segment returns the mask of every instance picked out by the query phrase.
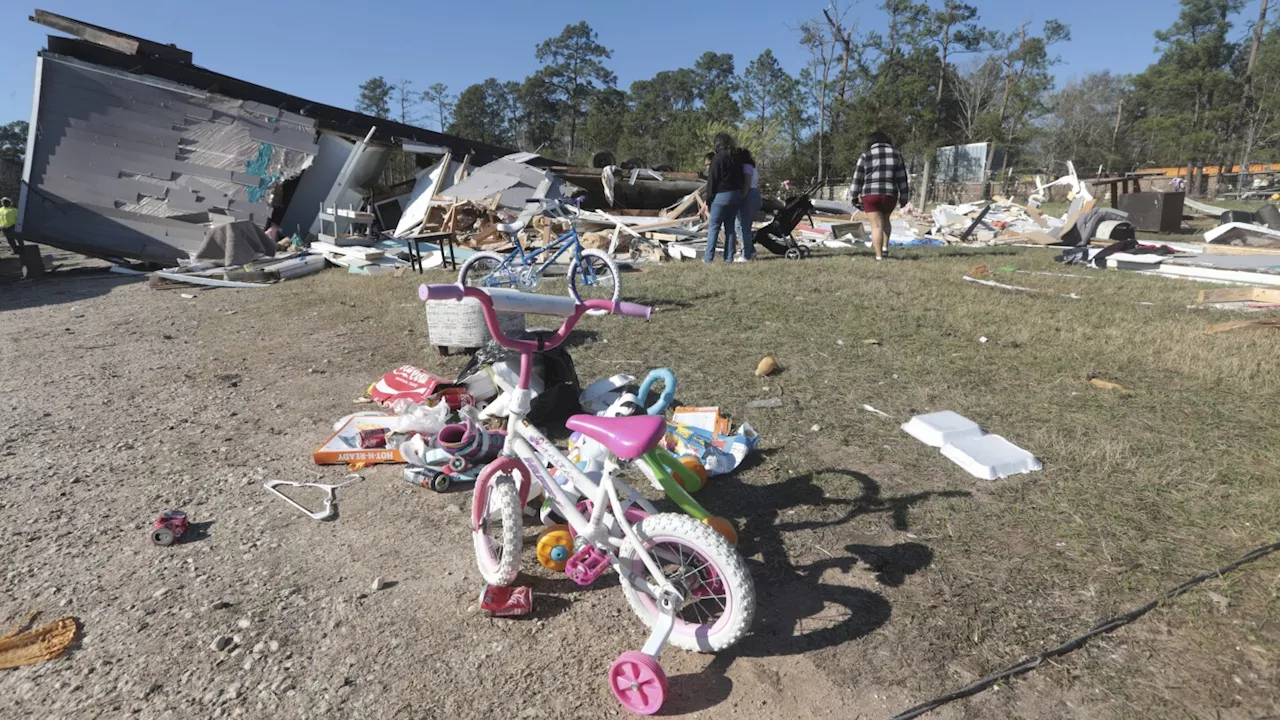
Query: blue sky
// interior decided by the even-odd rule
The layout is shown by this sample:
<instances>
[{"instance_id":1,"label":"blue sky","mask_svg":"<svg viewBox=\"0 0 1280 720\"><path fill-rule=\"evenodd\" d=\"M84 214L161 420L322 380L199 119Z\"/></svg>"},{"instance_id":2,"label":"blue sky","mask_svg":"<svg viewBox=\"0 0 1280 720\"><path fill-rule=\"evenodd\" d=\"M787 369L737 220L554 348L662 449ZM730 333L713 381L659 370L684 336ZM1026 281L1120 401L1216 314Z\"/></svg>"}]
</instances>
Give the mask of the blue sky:
<instances>
[{"instance_id":1,"label":"blue sky","mask_svg":"<svg viewBox=\"0 0 1280 720\"><path fill-rule=\"evenodd\" d=\"M376 3L329 0L225 0L199 4L160 0L36 0L29 6L18 0L2 0L0 12L0 123L29 118L35 57L50 31L26 20L35 7L189 50L203 67L323 103L351 107L359 84L373 75L410 79L418 89L442 81L456 93L469 84L489 78L521 80L535 68L534 46L571 23L586 19L614 54L609 64L624 88L661 70L689 66L705 50L733 53L739 68L769 47L789 71L796 73L808 58L793 29L805 18L819 15L825 0L778 2L727 0L618 2L550 3L532 1L382 0ZM1154 32L1171 24L1179 11L1176 0L1078 0L1044 4L1029 0L972 0L987 25L1011 30L1027 19L1037 25L1050 16L1069 24L1074 39L1057 50L1064 61L1057 74L1062 79L1102 70L1124 73L1140 71L1156 58ZM877 0L860 0L850 15L869 28L878 24ZM1259 0L1250 0L1234 32L1238 37L1258 12Z\"/></svg>"}]
</instances>

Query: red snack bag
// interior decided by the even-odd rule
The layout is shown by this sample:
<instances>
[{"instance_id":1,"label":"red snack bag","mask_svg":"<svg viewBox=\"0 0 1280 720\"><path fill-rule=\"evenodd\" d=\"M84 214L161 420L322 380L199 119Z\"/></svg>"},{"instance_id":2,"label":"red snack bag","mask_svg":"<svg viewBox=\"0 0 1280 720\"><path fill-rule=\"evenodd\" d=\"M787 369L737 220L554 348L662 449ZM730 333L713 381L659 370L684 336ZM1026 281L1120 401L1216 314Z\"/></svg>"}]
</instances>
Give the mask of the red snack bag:
<instances>
[{"instance_id":1,"label":"red snack bag","mask_svg":"<svg viewBox=\"0 0 1280 720\"><path fill-rule=\"evenodd\" d=\"M385 448L387 445L388 428L367 428L359 431L358 437L361 449L366 449Z\"/></svg>"},{"instance_id":2,"label":"red snack bag","mask_svg":"<svg viewBox=\"0 0 1280 720\"><path fill-rule=\"evenodd\" d=\"M386 374L369 388L368 395L375 402L385 407L392 408L398 404L419 404L440 390L442 386L451 384L447 380L437 377L422 369L408 364Z\"/></svg>"}]
</instances>

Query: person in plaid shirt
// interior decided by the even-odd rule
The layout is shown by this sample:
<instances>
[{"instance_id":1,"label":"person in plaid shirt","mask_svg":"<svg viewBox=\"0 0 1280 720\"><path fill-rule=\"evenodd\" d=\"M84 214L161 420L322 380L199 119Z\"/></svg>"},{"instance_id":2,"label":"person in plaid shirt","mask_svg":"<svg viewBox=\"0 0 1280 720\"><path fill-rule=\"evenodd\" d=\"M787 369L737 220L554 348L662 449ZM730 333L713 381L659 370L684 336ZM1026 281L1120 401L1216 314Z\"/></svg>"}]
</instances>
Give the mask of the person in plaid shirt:
<instances>
[{"instance_id":1,"label":"person in plaid shirt","mask_svg":"<svg viewBox=\"0 0 1280 720\"><path fill-rule=\"evenodd\" d=\"M905 205L909 199L909 189L906 163L901 153L893 147L891 139L884 132L876 131L868 137L867 150L859 157L851 188L854 201L867 215L870 221L873 249L877 262L887 255L889 236L891 232L891 213L899 203Z\"/></svg>"}]
</instances>

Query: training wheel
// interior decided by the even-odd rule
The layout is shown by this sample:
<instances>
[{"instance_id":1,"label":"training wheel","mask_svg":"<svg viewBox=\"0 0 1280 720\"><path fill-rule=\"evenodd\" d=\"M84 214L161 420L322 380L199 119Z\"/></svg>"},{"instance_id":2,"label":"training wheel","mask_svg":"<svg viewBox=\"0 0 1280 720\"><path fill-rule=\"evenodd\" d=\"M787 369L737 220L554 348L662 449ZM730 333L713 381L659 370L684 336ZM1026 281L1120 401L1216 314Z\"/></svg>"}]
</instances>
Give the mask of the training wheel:
<instances>
[{"instance_id":1,"label":"training wheel","mask_svg":"<svg viewBox=\"0 0 1280 720\"><path fill-rule=\"evenodd\" d=\"M536 549L536 554L540 564L549 569L559 572L563 572L567 562L574 552L574 543L569 526L560 524L550 526L540 534Z\"/></svg>"},{"instance_id":2,"label":"training wheel","mask_svg":"<svg viewBox=\"0 0 1280 720\"><path fill-rule=\"evenodd\" d=\"M447 474L441 473L436 473L432 478L430 482L430 489L436 492L442 493L448 490L452 483L451 479Z\"/></svg>"},{"instance_id":3,"label":"training wheel","mask_svg":"<svg viewBox=\"0 0 1280 720\"><path fill-rule=\"evenodd\" d=\"M794 247L788 248L785 252L785 258L791 260L799 260L802 256L799 248Z\"/></svg>"},{"instance_id":4,"label":"training wheel","mask_svg":"<svg viewBox=\"0 0 1280 720\"><path fill-rule=\"evenodd\" d=\"M667 688L667 678L657 660L641 652L629 651L620 655L614 662L609 671L610 689L622 705L632 712L643 715L652 715L660 709L664 701Z\"/></svg>"},{"instance_id":5,"label":"training wheel","mask_svg":"<svg viewBox=\"0 0 1280 720\"><path fill-rule=\"evenodd\" d=\"M716 516L710 516L701 521L720 534L725 537L730 544L736 546L738 541L736 530L730 521L722 517Z\"/></svg>"},{"instance_id":6,"label":"training wheel","mask_svg":"<svg viewBox=\"0 0 1280 720\"><path fill-rule=\"evenodd\" d=\"M802 259L806 259L811 256L811 252L810 248L804 246L800 246L799 248L801 255Z\"/></svg>"},{"instance_id":7,"label":"training wheel","mask_svg":"<svg viewBox=\"0 0 1280 720\"><path fill-rule=\"evenodd\" d=\"M468 467L468 463L467 459L460 456L455 456L449 460L449 468L456 472L465 472Z\"/></svg>"}]
</instances>

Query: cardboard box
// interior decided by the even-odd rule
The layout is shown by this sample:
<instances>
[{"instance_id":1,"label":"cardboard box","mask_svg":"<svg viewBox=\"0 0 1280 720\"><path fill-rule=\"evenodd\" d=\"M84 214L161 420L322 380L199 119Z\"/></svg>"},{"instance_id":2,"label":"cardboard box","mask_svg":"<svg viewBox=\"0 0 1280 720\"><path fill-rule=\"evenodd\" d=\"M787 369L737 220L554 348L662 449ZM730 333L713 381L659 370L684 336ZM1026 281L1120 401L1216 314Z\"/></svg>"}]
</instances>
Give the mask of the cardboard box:
<instances>
[{"instance_id":1,"label":"cardboard box","mask_svg":"<svg viewBox=\"0 0 1280 720\"><path fill-rule=\"evenodd\" d=\"M729 419L721 415L718 407L681 407L674 410L671 423L701 429L719 435L728 435L730 431Z\"/></svg>"},{"instance_id":2,"label":"cardboard box","mask_svg":"<svg viewBox=\"0 0 1280 720\"><path fill-rule=\"evenodd\" d=\"M396 417L395 416L357 416L350 419L321 446L313 452L313 461L319 465L328 465L362 463L366 465L385 463L405 463L404 459L397 448L383 448L361 449L360 444L359 432L366 429L385 427L384 420Z\"/></svg>"}]
</instances>

